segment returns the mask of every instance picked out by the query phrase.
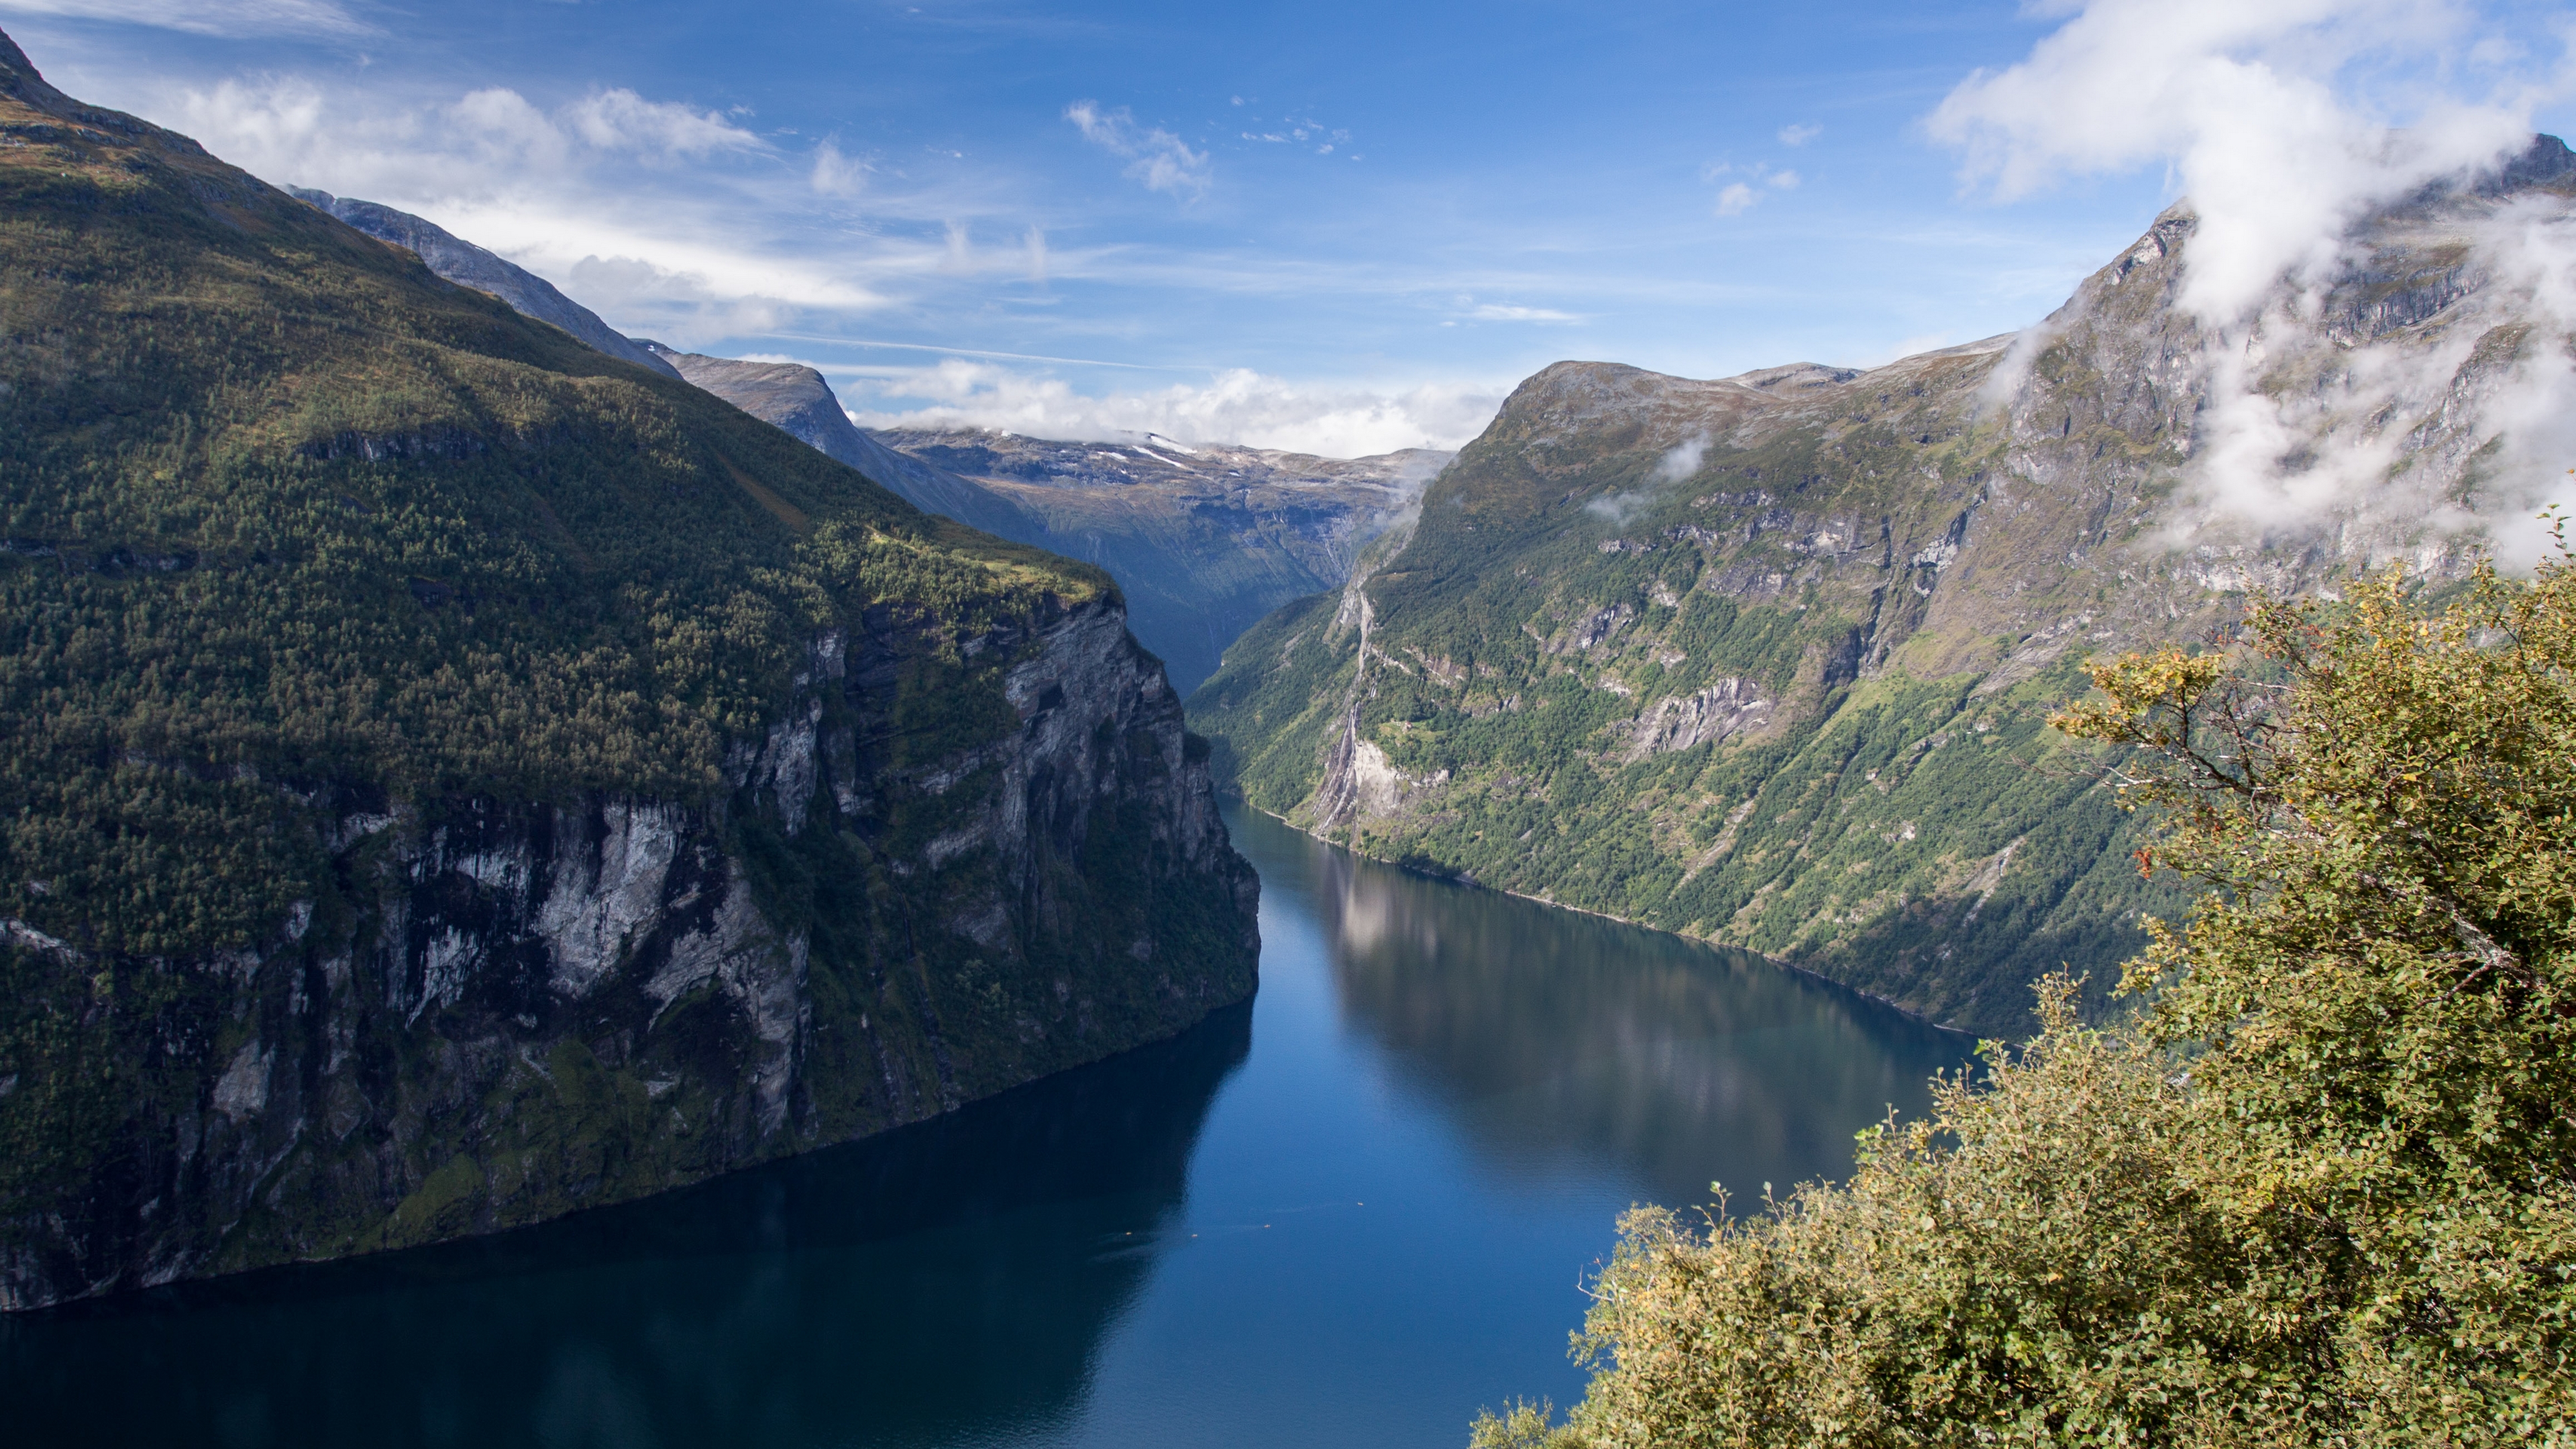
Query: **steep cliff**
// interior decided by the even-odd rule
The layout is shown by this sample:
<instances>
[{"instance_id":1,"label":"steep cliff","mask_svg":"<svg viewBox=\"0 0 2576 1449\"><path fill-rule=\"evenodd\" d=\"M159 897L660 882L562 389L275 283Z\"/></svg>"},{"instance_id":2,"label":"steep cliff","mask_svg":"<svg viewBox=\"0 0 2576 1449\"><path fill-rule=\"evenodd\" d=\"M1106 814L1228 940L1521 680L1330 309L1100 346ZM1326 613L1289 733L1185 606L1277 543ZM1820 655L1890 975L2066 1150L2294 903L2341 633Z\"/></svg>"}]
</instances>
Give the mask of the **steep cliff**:
<instances>
[{"instance_id":1,"label":"steep cliff","mask_svg":"<svg viewBox=\"0 0 2576 1449\"><path fill-rule=\"evenodd\" d=\"M543 1219L913 1120L1178 1030L1253 988L1255 878L1224 839L1205 757L1105 575L920 513L836 462L681 382L579 345L139 121L63 98L0 36L0 888L0 1307L19 1308L182 1277L423 1242Z\"/></svg>"},{"instance_id":2,"label":"steep cliff","mask_svg":"<svg viewBox=\"0 0 2576 1449\"><path fill-rule=\"evenodd\" d=\"M2506 510L2511 421L2482 403L2509 379L2562 368L2568 339L2534 323L2532 282L2475 260L2471 240L2570 216L2576 157L2542 137L2525 158L2364 220L2329 285L2276 298L2243 335L2218 335L2179 301L2196 218L2176 207L2037 329L1859 371L1799 364L1708 382L1572 361L1533 376L1429 490L1412 533L1385 541L1344 590L1292 604L1244 635L1190 707L1252 803L1385 858L1772 954L1962 1027L2000 1034L2024 1027L2030 978L2071 962L2105 989L2140 938L2137 915L2179 907L2171 884L2138 880L2126 857L2132 825L2042 725L2047 710L2083 687L2075 666L2087 652L2201 637L2252 584L2299 591L2392 556L2445 575L2476 541L2461 520ZM2260 438L2257 509L2212 493L2207 454ZM2294 508L2303 489L2350 505Z\"/></svg>"}]
</instances>

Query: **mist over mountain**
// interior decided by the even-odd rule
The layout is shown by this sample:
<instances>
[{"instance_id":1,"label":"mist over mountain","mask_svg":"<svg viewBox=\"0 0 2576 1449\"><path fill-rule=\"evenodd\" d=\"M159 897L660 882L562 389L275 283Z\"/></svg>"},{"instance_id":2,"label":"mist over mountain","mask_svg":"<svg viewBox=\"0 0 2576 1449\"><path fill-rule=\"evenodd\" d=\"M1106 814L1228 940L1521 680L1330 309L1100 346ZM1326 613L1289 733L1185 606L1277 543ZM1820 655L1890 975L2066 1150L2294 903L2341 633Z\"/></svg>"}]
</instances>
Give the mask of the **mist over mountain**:
<instances>
[{"instance_id":1,"label":"mist over mountain","mask_svg":"<svg viewBox=\"0 0 2576 1449\"><path fill-rule=\"evenodd\" d=\"M2188 203L2167 212L2038 328L1861 371L1800 365L1699 382L1603 363L1563 362L1528 380L1424 496L1419 523L1380 542L1344 589L1290 605L1246 635L1190 706L1252 803L1380 857L1776 955L1955 1025L2000 1034L2022 1027L2032 977L2070 961L2106 988L2140 939L2137 915L2179 908L2173 882L2139 880L2125 858L2136 829L2041 721L2084 687L2076 667L2089 654L2199 636L2232 616L2247 588L2310 593L2392 560L2449 580L2483 547L2529 559L2537 507L2565 495L2576 155L2543 136L2496 165L2409 189L2339 231L2323 265L2214 312L2194 283L2207 220Z\"/></svg>"}]
</instances>

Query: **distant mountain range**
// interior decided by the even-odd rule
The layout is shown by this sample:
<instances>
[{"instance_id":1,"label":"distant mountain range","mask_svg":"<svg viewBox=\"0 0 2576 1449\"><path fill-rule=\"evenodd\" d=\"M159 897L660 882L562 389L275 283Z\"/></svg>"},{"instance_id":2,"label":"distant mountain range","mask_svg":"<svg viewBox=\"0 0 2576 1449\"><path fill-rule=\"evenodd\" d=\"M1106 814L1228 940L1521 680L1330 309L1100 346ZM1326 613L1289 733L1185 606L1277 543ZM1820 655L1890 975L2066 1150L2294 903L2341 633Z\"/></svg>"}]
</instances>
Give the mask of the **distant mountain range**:
<instances>
[{"instance_id":1,"label":"distant mountain range","mask_svg":"<svg viewBox=\"0 0 2576 1449\"><path fill-rule=\"evenodd\" d=\"M2036 975L2071 962L2104 991L2141 938L2138 915L2180 910L2172 882L2140 880L2127 855L2137 829L2042 720L2085 687L2077 664L2095 652L2199 637L2229 618L2250 586L2305 592L2391 558L2454 579L2475 545L2474 516L2516 522L2511 428L2547 436L2546 398L2572 339L2541 325L2545 275L2522 261L2523 227L2563 226L2576 210L2576 155L2545 136L2499 173L2431 189L2356 226L2339 277L2311 295L2280 288L2247 332L2218 331L2180 301L2199 223L2187 206L2166 213L2037 329L1860 370L1796 365L1701 382L1600 362L1560 362L1528 380L1423 496L1418 522L1379 541L1345 588L1289 605L1243 636L1189 710L1250 802L1361 851L1433 871L1772 954L1964 1029L2020 1035Z\"/></svg>"},{"instance_id":2,"label":"distant mountain range","mask_svg":"<svg viewBox=\"0 0 2576 1449\"><path fill-rule=\"evenodd\" d=\"M1362 548L1406 515L1451 454L1422 448L1350 460L1233 446L1190 446L1147 435L1093 442L1052 441L990 431L888 431L877 438L1010 506L1022 521L990 530L1105 567L1124 587L1139 637L1163 656L1177 684L1190 689L1215 671L1227 646L1263 616L1293 599L1342 584Z\"/></svg>"},{"instance_id":3,"label":"distant mountain range","mask_svg":"<svg viewBox=\"0 0 2576 1449\"><path fill-rule=\"evenodd\" d=\"M604 352L684 378L850 466L919 507L1000 537L1101 564L1127 596L1131 629L1165 662L1176 687L1187 693L1215 671L1226 645L1282 603L1343 582L1360 547L1400 516L1451 454L1425 449L1346 461L1239 447L1198 448L1148 436L1115 443L1057 442L989 432L910 431L880 436L855 426L820 372L805 365L718 359L623 335L535 275L416 216L377 204L299 188L294 194L360 230L415 252L439 277L498 296L525 315L551 323Z\"/></svg>"}]
</instances>

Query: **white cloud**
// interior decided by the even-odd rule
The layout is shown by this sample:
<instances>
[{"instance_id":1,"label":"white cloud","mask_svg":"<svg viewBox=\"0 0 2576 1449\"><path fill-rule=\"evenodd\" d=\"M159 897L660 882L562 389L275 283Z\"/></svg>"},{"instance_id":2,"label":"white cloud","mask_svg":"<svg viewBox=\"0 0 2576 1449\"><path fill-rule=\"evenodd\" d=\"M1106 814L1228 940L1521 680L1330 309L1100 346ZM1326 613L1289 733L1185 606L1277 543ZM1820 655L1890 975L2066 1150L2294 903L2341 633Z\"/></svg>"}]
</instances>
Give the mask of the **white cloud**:
<instances>
[{"instance_id":1,"label":"white cloud","mask_svg":"<svg viewBox=\"0 0 2576 1449\"><path fill-rule=\"evenodd\" d=\"M1719 192L1714 205L1715 214L1720 217L1732 217L1740 214L1757 204L1759 197L1752 187L1742 182L1735 182L1727 185Z\"/></svg>"},{"instance_id":2,"label":"white cloud","mask_svg":"<svg viewBox=\"0 0 2576 1449\"><path fill-rule=\"evenodd\" d=\"M1776 189L1791 190L1798 188L1803 182L1799 173L1793 170L1781 170L1764 177L1766 184Z\"/></svg>"},{"instance_id":3,"label":"white cloud","mask_svg":"<svg viewBox=\"0 0 2576 1449\"><path fill-rule=\"evenodd\" d=\"M1806 124L1792 124L1781 128L1776 137L1783 145L1794 148L1801 146L1821 134L1823 129L1820 125Z\"/></svg>"},{"instance_id":4,"label":"white cloud","mask_svg":"<svg viewBox=\"0 0 2576 1449\"><path fill-rule=\"evenodd\" d=\"M1456 448L1474 437L1498 411L1504 390L1477 383L1427 384L1393 392L1371 388L1299 385L1241 368L1218 373L1208 383L1084 396L1063 380L994 364L952 358L927 368L884 371L859 377L845 390L855 401L879 406L852 406L853 419L868 427L986 427L1038 437L1103 440L1150 431L1193 444L1233 444L1341 457L1367 456L1412 447Z\"/></svg>"},{"instance_id":5,"label":"white cloud","mask_svg":"<svg viewBox=\"0 0 2576 1449\"><path fill-rule=\"evenodd\" d=\"M827 138L816 147L809 179L812 189L819 194L853 199L864 190L869 166L865 161L844 155L835 140Z\"/></svg>"},{"instance_id":6,"label":"white cloud","mask_svg":"<svg viewBox=\"0 0 2576 1449\"><path fill-rule=\"evenodd\" d=\"M734 216L768 214L794 196L811 197L815 177L721 115L620 90L599 92L550 111L505 88L484 88L444 102L379 97L288 78L169 89L147 112L200 140L214 153L276 183L312 186L413 211L550 279L615 325L680 341L777 326L809 308L867 309L885 302L862 269L839 256L802 254L734 223ZM880 275L934 269L938 248L925 243L906 250L879 248L866 267Z\"/></svg>"},{"instance_id":7,"label":"white cloud","mask_svg":"<svg viewBox=\"0 0 2576 1449\"><path fill-rule=\"evenodd\" d=\"M620 88L594 93L564 107L557 115L561 125L594 147L662 158L699 158L721 150L763 150L766 144L713 111L701 113L679 103L647 101L632 90Z\"/></svg>"},{"instance_id":8,"label":"white cloud","mask_svg":"<svg viewBox=\"0 0 2576 1449\"><path fill-rule=\"evenodd\" d=\"M2355 222L2435 181L2491 166L2529 142L2529 106L2562 78L2493 74L2489 95L2462 94L2463 77L2512 58L2473 34L2477 17L2449 0L2089 0L2018 64L1962 82L1927 120L1933 135L1964 149L1966 179L2010 200L2069 177L2163 166L2196 212L2177 300L2200 322L2204 344L2194 364L2207 389L2186 483L2201 526L2273 527L2372 517L2393 527L2521 527L2518 518L2561 489L2576 389L2564 343L2576 329L2576 233L2562 205L2484 229L2473 241L2491 323L2536 322L2549 343L2475 377L2462 371L2483 322L2434 343L2398 337L2341 350L2314 327L2318 301L2355 260ZM2489 517L2475 520L2440 505L2470 475L2469 455L2493 445L2480 489ZM2467 427L2446 458L2410 454L2413 419ZM2014 378L2053 337L2044 327L2016 342L2004 370ZM2269 385L2272 372L2297 363L2315 376L2295 389Z\"/></svg>"},{"instance_id":9,"label":"white cloud","mask_svg":"<svg viewBox=\"0 0 2576 1449\"><path fill-rule=\"evenodd\" d=\"M0 0L0 14L60 16L143 25L217 37L290 36L357 36L375 33L375 28L359 21L332 0Z\"/></svg>"},{"instance_id":10,"label":"white cloud","mask_svg":"<svg viewBox=\"0 0 2576 1449\"><path fill-rule=\"evenodd\" d=\"M1665 453L1656 466L1653 476L1661 482L1679 482L1697 473L1712 441L1708 434L1701 433L1683 441Z\"/></svg>"},{"instance_id":11,"label":"white cloud","mask_svg":"<svg viewBox=\"0 0 2576 1449\"><path fill-rule=\"evenodd\" d=\"M2337 76L2357 58L2436 54L2457 39L2468 18L2456 4L2431 0L2092 0L2021 62L2000 72L1975 74L1947 97L1927 121L1932 135L1966 150L1966 176L2010 200L2070 176L2169 165L2202 215L2185 302L2211 321L2236 321L2286 272L2314 281L2340 262L2344 228L2361 213L2443 174L2484 163L2528 140L2528 106L2480 105L2442 95L2373 97L2373 101L2419 100L2412 126L2392 131L2377 104L2353 104L2336 92Z\"/></svg>"},{"instance_id":12,"label":"white cloud","mask_svg":"<svg viewBox=\"0 0 2576 1449\"><path fill-rule=\"evenodd\" d=\"M1486 303L1474 305L1465 315L1472 320L1555 323L1577 322L1585 319L1575 314L1553 309L1515 305Z\"/></svg>"},{"instance_id":13,"label":"white cloud","mask_svg":"<svg viewBox=\"0 0 2576 1449\"><path fill-rule=\"evenodd\" d=\"M1067 107L1064 114L1090 142L1132 162L1123 173L1155 191L1196 196L1204 193L1211 181L1208 153L1191 150L1176 134L1160 128L1139 128L1126 108L1103 112L1094 101L1082 100Z\"/></svg>"},{"instance_id":14,"label":"white cloud","mask_svg":"<svg viewBox=\"0 0 2576 1449\"><path fill-rule=\"evenodd\" d=\"M1623 527L1633 517L1650 506L1654 500L1650 494L1639 492L1626 492L1600 496L1587 501L1582 509L1585 513L1608 521L1614 526Z\"/></svg>"}]
</instances>

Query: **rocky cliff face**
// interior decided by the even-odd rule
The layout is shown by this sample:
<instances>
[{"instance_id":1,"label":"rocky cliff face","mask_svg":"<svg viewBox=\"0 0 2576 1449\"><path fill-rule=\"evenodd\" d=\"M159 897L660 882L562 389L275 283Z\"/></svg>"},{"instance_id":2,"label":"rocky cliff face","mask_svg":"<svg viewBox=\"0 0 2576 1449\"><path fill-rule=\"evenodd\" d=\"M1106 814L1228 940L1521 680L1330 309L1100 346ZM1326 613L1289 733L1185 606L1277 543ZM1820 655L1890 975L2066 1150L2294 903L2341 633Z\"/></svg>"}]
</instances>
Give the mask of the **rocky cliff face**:
<instances>
[{"instance_id":1,"label":"rocky cliff face","mask_svg":"<svg viewBox=\"0 0 2576 1449\"><path fill-rule=\"evenodd\" d=\"M923 514L843 465L670 375L610 358L150 126L61 96L0 43L0 675L0 1308L25 1308L147 1283L451 1238L643 1195L766 1158L870 1134L1177 1031L1253 989L1256 882L1216 817L1206 754L1102 572Z\"/></svg>"},{"instance_id":2,"label":"rocky cliff face","mask_svg":"<svg viewBox=\"0 0 2576 1449\"><path fill-rule=\"evenodd\" d=\"M968 747L889 768L882 743L926 636L900 629L814 639L791 715L726 761L730 798L710 807L610 795L550 804L459 798L425 809L324 786L336 898L298 903L281 932L255 949L141 967L188 983L155 1022L154 1097L85 1189L0 1243L0 1308L15 1309L214 1272L434 1241L632 1198L776 1156L881 1131L1173 1032L1252 990L1257 879L1225 841L1201 746L1183 731L1178 700L1106 602L963 642L991 659L1010 726ZM96 958L11 920L18 945L87 971L138 968Z\"/></svg>"},{"instance_id":3,"label":"rocky cliff face","mask_svg":"<svg viewBox=\"0 0 2576 1449\"><path fill-rule=\"evenodd\" d=\"M2544 269L2516 261L2516 229L2565 225L2576 190L2576 156L2544 137L2501 173L2429 191L2358 226L2342 273L2220 330L2181 304L2196 219L2171 211L2038 328L1862 371L1798 365L1703 382L1599 363L1563 362L1530 379L1425 495L1419 525L1334 595L1292 604L1247 634L1191 706L1253 803L1387 858L1795 960L1941 1021L1997 1034L2021 1028L2030 978L2070 961L2106 988L2138 940L2137 915L2179 909L2175 883L2138 881L2124 859L2135 824L2118 813L2041 721L2083 684L2075 666L2086 653L2202 636L2253 586L2302 592L2390 558L2447 577L2479 542L2473 518L2512 518L2521 496L2513 451L2550 430L2511 406L2564 368L2568 339L2538 300Z\"/></svg>"}]
</instances>

